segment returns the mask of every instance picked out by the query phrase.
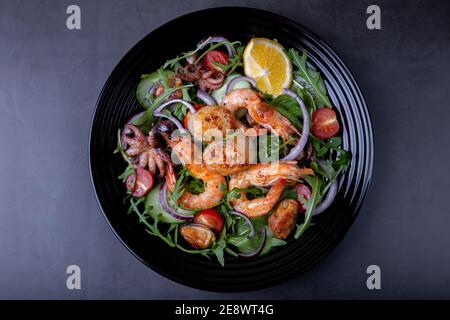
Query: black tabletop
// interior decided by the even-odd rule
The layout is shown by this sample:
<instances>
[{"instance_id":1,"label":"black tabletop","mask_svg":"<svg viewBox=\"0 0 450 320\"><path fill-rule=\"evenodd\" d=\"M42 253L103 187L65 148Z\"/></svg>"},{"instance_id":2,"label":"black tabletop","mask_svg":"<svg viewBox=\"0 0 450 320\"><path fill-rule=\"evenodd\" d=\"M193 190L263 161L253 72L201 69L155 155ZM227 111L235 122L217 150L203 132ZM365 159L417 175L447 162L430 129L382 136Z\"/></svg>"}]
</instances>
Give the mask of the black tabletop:
<instances>
[{"instance_id":1,"label":"black tabletop","mask_svg":"<svg viewBox=\"0 0 450 320\"><path fill-rule=\"evenodd\" d=\"M450 5L444 1L376 1L381 10L381 30L368 30L366 9L373 1L307 1L285 0L247 1L206 1L202 0L126 1L75 1L81 10L81 30L69 30L66 25L68 1L30 1L18 2L0 0L0 126L2 134L0 160L0 298L181 298L196 299L287 298L291 299L342 298L450 298L449 201L450 179L449 160L450 82ZM335 49L356 78L367 101L373 124L376 149L372 184L359 215L344 241L321 263L309 272L291 281L260 291L230 294L213 293L189 288L166 279L144 266L125 249L111 231L101 214L91 186L88 164L88 141L90 121L100 91L109 74L124 54L147 33L177 16L199 9L225 5L250 6L275 12L297 21L317 34ZM369 290L366 285L368 265L378 265L381 270L381 290ZM77 264L81 270L81 290L68 290L66 268Z\"/></svg>"}]
</instances>

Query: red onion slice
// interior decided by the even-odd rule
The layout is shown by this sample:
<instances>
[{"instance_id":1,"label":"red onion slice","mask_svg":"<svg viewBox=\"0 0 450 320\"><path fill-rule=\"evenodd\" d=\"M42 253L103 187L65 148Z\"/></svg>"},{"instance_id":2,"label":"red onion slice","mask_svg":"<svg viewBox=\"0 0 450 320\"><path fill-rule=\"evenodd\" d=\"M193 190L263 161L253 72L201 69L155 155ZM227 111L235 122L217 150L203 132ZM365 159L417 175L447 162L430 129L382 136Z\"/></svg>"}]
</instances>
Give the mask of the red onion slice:
<instances>
[{"instance_id":1,"label":"red onion slice","mask_svg":"<svg viewBox=\"0 0 450 320\"><path fill-rule=\"evenodd\" d=\"M201 100L207 105L218 105L216 100L206 92L204 90L198 89L196 96Z\"/></svg>"},{"instance_id":2,"label":"red onion slice","mask_svg":"<svg viewBox=\"0 0 450 320\"><path fill-rule=\"evenodd\" d=\"M255 257L261 253L266 243L267 236L267 232L265 227L262 231L262 238L260 246L254 251L253 252L243 253L238 253L238 256L244 258L251 258Z\"/></svg>"},{"instance_id":3,"label":"red onion slice","mask_svg":"<svg viewBox=\"0 0 450 320\"><path fill-rule=\"evenodd\" d=\"M338 182L339 181L335 180L330 187L324 200L314 208L312 215L314 216L319 214L329 208L334 201L337 194L338 188Z\"/></svg>"},{"instance_id":4,"label":"red onion slice","mask_svg":"<svg viewBox=\"0 0 450 320\"><path fill-rule=\"evenodd\" d=\"M252 222L247 216L239 212L235 211L230 211L229 213L232 215L238 216L238 217L242 218L249 227L250 231L248 235L249 238L253 238L255 234L255 230Z\"/></svg>"},{"instance_id":5,"label":"red onion slice","mask_svg":"<svg viewBox=\"0 0 450 320\"><path fill-rule=\"evenodd\" d=\"M193 219L195 217L192 215L184 215L179 213L173 209L172 209L167 200L167 183L163 183L165 184L161 184L160 189L159 197L160 203L163 209L174 218L180 220L188 221Z\"/></svg>"},{"instance_id":6,"label":"red onion slice","mask_svg":"<svg viewBox=\"0 0 450 320\"><path fill-rule=\"evenodd\" d=\"M314 209L312 214L313 216L317 215L321 213L330 207L334 200L337 194L338 188L338 179L336 179L331 185L324 200L320 203ZM319 166L326 172L330 179L331 175L326 164L322 161L318 161Z\"/></svg>"},{"instance_id":7,"label":"red onion slice","mask_svg":"<svg viewBox=\"0 0 450 320\"><path fill-rule=\"evenodd\" d=\"M197 111L196 110L193 105L189 102L182 99L172 99L162 104L157 108L154 111L154 113L159 113L165 108L173 104L177 103L181 103L188 107L189 111L193 114Z\"/></svg>"},{"instance_id":8,"label":"red onion slice","mask_svg":"<svg viewBox=\"0 0 450 320\"><path fill-rule=\"evenodd\" d=\"M307 142L310 129L310 121L308 112L306 107L302 99L294 92L288 89L283 89L283 93L292 97L297 101L301 109L303 118L303 127L300 139L295 147L291 149L289 153L281 160L295 160L303 150Z\"/></svg>"},{"instance_id":9,"label":"red onion slice","mask_svg":"<svg viewBox=\"0 0 450 320\"><path fill-rule=\"evenodd\" d=\"M223 44L226 48L228 53L228 55L230 58L234 56L236 53L235 49L234 48L231 44L229 40L223 37L211 37L199 43L198 47L197 45L198 50L202 49L203 48L208 44L221 42L225 43Z\"/></svg>"},{"instance_id":10,"label":"red onion slice","mask_svg":"<svg viewBox=\"0 0 450 320\"><path fill-rule=\"evenodd\" d=\"M226 94L227 94L231 91L232 91L235 84L241 81L245 81L249 82L255 89L257 86L256 81L253 79L249 77L243 76L238 76L229 81L226 88Z\"/></svg>"}]
</instances>

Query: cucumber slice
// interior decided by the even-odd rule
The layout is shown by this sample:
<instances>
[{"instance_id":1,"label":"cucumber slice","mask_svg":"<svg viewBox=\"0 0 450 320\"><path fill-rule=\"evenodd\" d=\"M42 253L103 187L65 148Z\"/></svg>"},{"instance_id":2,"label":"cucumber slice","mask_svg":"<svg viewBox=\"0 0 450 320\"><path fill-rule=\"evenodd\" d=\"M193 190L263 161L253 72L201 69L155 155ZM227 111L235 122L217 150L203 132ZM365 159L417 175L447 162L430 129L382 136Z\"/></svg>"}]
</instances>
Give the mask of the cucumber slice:
<instances>
[{"instance_id":1,"label":"cucumber slice","mask_svg":"<svg viewBox=\"0 0 450 320\"><path fill-rule=\"evenodd\" d=\"M138 101L144 108L148 108L151 106L152 100L151 100L147 97L151 90L151 88L154 84L160 80L160 78L158 73L157 71L145 76L139 83L136 90L136 97Z\"/></svg>"},{"instance_id":2,"label":"cucumber slice","mask_svg":"<svg viewBox=\"0 0 450 320\"><path fill-rule=\"evenodd\" d=\"M224 98L226 94L226 89L229 82L234 78L242 75L238 73L231 73L225 80L223 86L218 89L213 91L211 95L215 98L216 102L220 104ZM246 81L240 81L235 84L234 88L236 89L243 88L251 88L251 85Z\"/></svg>"},{"instance_id":3,"label":"cucumber slice","mask_svg":"<svg viewBox=\"0 0 450 320\"><path fill-rule=\"evenodd\" d=\"M159 196L160 184L156 184L146 198L145 203L146 212L154 219L159 215L159 221L172 224L177 223L184 223L187 221L183 220L177 219L173 217L163 209L161 205L159 200ZM193 212L179 208L176 210L181 214L191 214Z\"/></svg>"}]
</instances>

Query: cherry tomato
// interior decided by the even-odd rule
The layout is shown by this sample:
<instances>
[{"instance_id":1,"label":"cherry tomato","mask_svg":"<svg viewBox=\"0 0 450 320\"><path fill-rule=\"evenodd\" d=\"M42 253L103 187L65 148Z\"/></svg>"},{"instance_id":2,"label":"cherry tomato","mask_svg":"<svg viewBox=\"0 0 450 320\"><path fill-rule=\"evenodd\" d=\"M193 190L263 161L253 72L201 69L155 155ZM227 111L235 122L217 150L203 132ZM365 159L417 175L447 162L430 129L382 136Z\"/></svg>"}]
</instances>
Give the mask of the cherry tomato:
<instances>
[{"instance_id":1,"label":"cherry tomato","mask_svg":"<svg viewBox=\"0 0 450 320\"><path fill-rule=\"evenodd\" d=\"M312 125L311 130L314 135L315 136L320 139L325 139L330 138L334 136L339 132L340 126L337 116L334 110L330 108L321 108L314 111L312 118Z\"/></svg>"},{"instance_id":2,"label":"cherry tomato","mask_svg":"<svg viewBox=\"0 0 450 320\"><path fill-rule=\"evenodd\" d=\"M206 210L200 211L199 213L195 215L194 222L195 223L201 224L208 227L217 233L220 233L223 227L223 221L222 217L218 211L214 209L208 209Z\"/></svg>"},{"instance_id":3,"label":"cherry tomato","mask_svg":"<svg viewBox=\"0 0 450 320\"><path fill-rule=\"evenodd\" d=\"M188 125L189 117L191 113L189 112L188 112L183 120L183 124L186 129L187 129ZM199 110L204 107L204 105L198 104L194 104L194 108L197 110Z\"/></svg>"},{"instance_id":4,"label":"cherry tomato","mask_svg":"<svg viewBox=\"0 0 450 320\"><path fill-rule=\"evenodd\" d=\"M223 72L223 71L220 67L213 63L215 62L219 63L223 65L227 65L228 63L228 55L221 51L217 50L212 50L207 53L203 59L203 63L211 70L217 70Z\"/></svg>"},{"instance_id":5,"label":"cherry tomato","mask_svg":"<svg viewBox=\"0 0 450 320\"><path fill-rule=\"evenodd\" d=\"M136 171L137 180L134 174L128 176L126 182L126 186L128 190L132 190L132 197L142 197L148 194L152 188L154 183L154 179L150 172L142 168L137 168Z\"/></svg>"},{"instance_id":6,"label":"cherry tomato","mask_svg":"<svg viewBox=\"0 0 450 320\"><path fill-rule=\"evenodd\" d=\"M306 208L304 204L304 201L310 199L311 195L311 189L306 185L302 183L299 183L295 185L296 191L297 191L298 201L300 205L299 208L299 212L302 213L306 212Z\"/></svg>"}]
</instances>

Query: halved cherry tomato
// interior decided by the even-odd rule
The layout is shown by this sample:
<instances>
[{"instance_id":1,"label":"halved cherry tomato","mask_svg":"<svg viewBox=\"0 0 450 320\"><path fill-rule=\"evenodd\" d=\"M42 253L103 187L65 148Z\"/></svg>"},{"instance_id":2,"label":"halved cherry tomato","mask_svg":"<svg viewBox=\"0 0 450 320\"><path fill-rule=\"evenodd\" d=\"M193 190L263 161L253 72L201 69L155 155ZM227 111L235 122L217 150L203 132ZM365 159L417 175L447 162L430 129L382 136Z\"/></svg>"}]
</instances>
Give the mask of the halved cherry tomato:
<instances>
[{"instance_id":1,"label":"halved cherry tomato","mask_svg":"<svg viewBox=\"0 0 450 320\"><path fill-rule=\"evenodd\" d=\"M189 117L191 113L189 112L188 112L183 120L183 124L186 129L187 129L188 125ZM194 108L197 110L199 110L204 107L204 105L198 104L194 104Z\"/></svg>"},{"instance_id":2,"label":"halved cherry tomato","mask_svg":"<svg viewBox=\"0 0 450 320\"><path fill-rule=\"evenodd\" d=\"M220 233L223 227L223 221L222 217L218 211L214 209L210 209L204 210L195 215L194 222L195 223L201 224L208 227L217 233Z\"/></svg>"},{"instance_id":3,"label":"halved cherry tomato","mask_svg":"<svg viewBox=\"0 0 450 320\"><path fill-rule=\"evenodd\" d=\"M223 71L221 68L214 63L215 62L219 63L223 65L227 65L228 63L228 55L221 51L217 50L212 50L207 53L203 59L203 63L209 68L207 69L214 70Z\"/></svg>"},{"instance_id":4,"label":"halved cherry tomato","mask_svg":"<svg viewBox=\"0 0 450 320\"><path fill-rule=\"evenodd\" d=\"M297 192L297 196L299 204L300 204L299 208L299 212L302 213L306 212L306 208L304 204L304 200L306 200L310 199L311 195L311 189L306 185L302 183L299 183L295 185L295 188Z\"/></svg>"},{"instance_id":5,"label":"halved cherry tomato","mask_svg":"<svg viewBox=\"0 0 450 320\"><path fill-rule=\"evenodd\" d=\"M311 130L314 135L315 136L320 139L325 139L330 138L334 136L339 132L340 126L337 116L334 110L330 108L321 108L314 111L312 118L312 125Z\"/></svg>"},{"instance_id":6,"label":"halved cherry tomato","mask_svg":"<svg viewBox=\"0 0 450 320\"><path fill-rule=\"evenodd\" d=\"M150 172L145 169L141 168L137 168L136 171L137 180L134 174L128 176L126 182L126 186L128 190L132 190L132 197L142 197L148 194L154 185L154 181L153 177Z\"/></svg>"}]
</instances>

